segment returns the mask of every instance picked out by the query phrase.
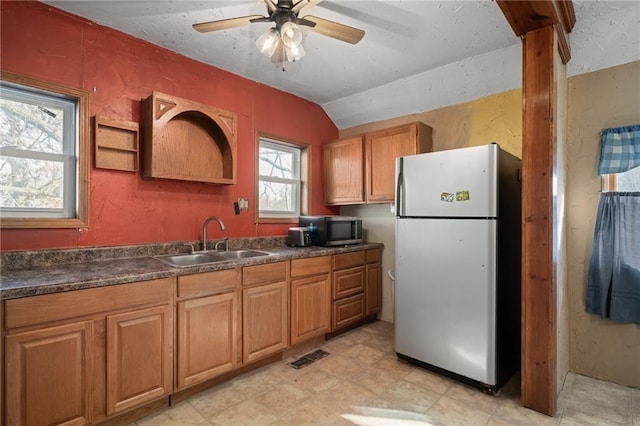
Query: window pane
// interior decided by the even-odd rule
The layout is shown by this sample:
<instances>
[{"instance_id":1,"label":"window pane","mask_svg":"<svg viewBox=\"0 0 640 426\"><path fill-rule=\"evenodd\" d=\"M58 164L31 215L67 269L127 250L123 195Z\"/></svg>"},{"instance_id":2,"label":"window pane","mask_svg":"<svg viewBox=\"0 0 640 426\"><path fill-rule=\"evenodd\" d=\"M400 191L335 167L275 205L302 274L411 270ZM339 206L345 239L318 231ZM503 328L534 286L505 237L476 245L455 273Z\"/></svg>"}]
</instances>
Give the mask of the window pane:
<instances>
[{"instance_id":1,"label":"window pane","mask_svg":"<svg viewBox=\"0 0 640 426\"><path fill-rule=\"evenodd\" d=\"M261 211L289 213L297 213L297 205L298 200L296 185L279 183L266 181L260 181L259 190L259 197L260 209Z\"/></svg>"},{"instance_id":2,"label":"window pane","mask_svg":"<svg viewBox=\"0 0 640 426\"><path fill-rule=\"evenodd\" d=\"M266 147L261 144L260 151L259 174L263 176L287 178L295 178L294 168L295 160L294 152L287 152Z\"/></svg>"},{"instance_id":3,"label":"window pane","mask_svg":"<svg viewBox=\"0 0 640 426\"><path fill-rule=\"evenodd\" d=\"M621 192L631 192L640 191L640 167L637 167L626 172L616 174L617 183L616 187L616 191Z\"/></svg>"},{"instance_id":4,"label":"window pane","mask_svg":"<svg viewBox=\"0 0 640 426\"><path fill-rule=\"evenodd\" d=\"M0 207L5 218L76 218L76 137L78 131L75 118L77 101L63 95L33 88L3 83L1 87L0 108Z\"/></svg>"},{"instance_id":5,"label":"window pane","mask_svg":"<svg viewBox=\"0 0 640 426\"><path fill-rule=\"evenodd\" d=\"M61 108L49 105L13 101L2 98L0 102L0 146L25 150L59 154L63 153L63 136L64 112Z\"/></svg>"},{"instance_id":6,"label":"window pane","mask_svg":"<svg viewBox=\"0 0 640 426\"><path fill-rule=\"evenodd\" d=\"M57 209L64 209L64 198L63 194L64 182L64 166L63 162L37 160L5 156L1 156L0 161L0 187L1 207L6 208Z\"/></svg>"}]
</instances>

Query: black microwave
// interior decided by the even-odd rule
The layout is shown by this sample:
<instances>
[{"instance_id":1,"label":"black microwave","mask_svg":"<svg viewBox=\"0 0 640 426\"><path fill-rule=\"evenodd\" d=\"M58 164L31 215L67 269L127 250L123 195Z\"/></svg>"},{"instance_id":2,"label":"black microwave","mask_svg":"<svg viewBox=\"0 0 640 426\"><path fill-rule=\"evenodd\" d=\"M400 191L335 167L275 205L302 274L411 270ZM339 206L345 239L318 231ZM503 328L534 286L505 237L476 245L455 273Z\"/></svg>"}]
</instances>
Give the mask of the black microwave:
<instances>
[{"instance_id":1,"label":"black microwave","mask_svg":"<svg viewBox=\"0 0 640 426\"><path fill-rule=\"evenodd\" d=\"M323 246L336 246L363 243L363 236L362 221L359 217L339 216L300 216L299 221L299 226L308 228L312 245Z\"/></svg>"}]
</instances>

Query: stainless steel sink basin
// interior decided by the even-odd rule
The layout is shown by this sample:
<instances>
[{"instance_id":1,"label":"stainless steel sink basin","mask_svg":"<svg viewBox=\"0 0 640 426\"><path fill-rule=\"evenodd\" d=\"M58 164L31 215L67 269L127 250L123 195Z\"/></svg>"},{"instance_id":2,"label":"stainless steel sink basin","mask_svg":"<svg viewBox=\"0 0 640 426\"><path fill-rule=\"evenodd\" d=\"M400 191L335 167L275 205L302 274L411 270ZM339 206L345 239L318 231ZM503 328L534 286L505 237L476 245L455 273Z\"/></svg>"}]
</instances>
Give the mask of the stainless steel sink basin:
<instances>
[{"instance_id":1,"label":"stainless steel sink basin","mask_svg":"<svg viewBox=\"0 0 640 426\"><path fill-rule=\"evenodd\" d=\"M172 266L183 267L198 265L228 260L227 258L223 258L214 253L196 253L192 254L181 254L161 256L155 256L154 258Z\"/></svg>"},{"instance_id":2,"label":"stainless steel sink basin","mask_svg":"<svg viewBox=\"0 0 640 426\"><path fill-rule=\"evenodd\" d=\"M239 259L255 257L262 256L268 256L270 253L254 250L241 249L237 250L224 251L216 252L216 255L223 257L226 259Z\"/></svg>"},{"instance_id":3,"label":"stainless steel sink basin","mask_svg":"<svg viewBox=\"0 0 640 426\"><path fill-rule=\"evenodd\" d=\"M155 256L154 258L175 267L186 267L218 262L262 256L268 256L270 253L253 250L232 250L230 251L224 251L208 252L188 254L179 254L173 255Z\"/></svg>"}]
</instances>

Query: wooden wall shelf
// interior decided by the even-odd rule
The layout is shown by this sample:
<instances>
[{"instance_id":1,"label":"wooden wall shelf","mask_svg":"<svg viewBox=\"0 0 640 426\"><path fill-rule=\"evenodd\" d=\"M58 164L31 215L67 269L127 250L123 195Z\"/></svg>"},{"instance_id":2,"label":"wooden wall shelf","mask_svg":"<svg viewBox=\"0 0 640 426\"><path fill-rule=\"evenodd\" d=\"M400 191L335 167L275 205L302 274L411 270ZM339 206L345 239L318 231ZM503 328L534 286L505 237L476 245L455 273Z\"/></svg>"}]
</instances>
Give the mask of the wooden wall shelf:
<instances>
[{"instance_id":1,"label":"wooden wall shelf","mask_svg":"<svg viewBox=\"0 0 640 426\"><path fill-rule=\"evenodd\" d=\"M235 113L154 91L153 94L143 101L143 177L205 182L220 184L235 184L237 164L237 121Z\"/></svg>"},{"instance_id":2,"label":"wooden wall shelf","mask_svg":"<svg viewBox=\"0 0 640 426\"><path fill-rule=\"evenodd\" d=\"M117 121L99 116L95 116L95 167L100 168L135 172L138 170L139 132L139 126L137 122L121 121Z\"/></svg>"}]
</instances>

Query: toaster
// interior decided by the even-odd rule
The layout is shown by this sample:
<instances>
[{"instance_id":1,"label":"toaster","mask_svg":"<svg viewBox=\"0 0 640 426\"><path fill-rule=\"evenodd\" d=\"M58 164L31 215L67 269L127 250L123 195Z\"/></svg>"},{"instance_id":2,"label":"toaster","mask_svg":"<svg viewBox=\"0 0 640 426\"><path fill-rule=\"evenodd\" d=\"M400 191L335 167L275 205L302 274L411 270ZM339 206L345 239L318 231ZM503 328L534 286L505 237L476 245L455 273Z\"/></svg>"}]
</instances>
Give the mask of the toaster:
<instances>
[{"instance_id":1,"label":"toaster","mask_svg":"<svg viewBox=\"0 0 640 426\"><path fill-rule=\"evenodd\" d=\"M308 227L292 227L288 229L287 244L293 247L304 247L311 246L311 236Z\"/></svg>"}]
</instances>

